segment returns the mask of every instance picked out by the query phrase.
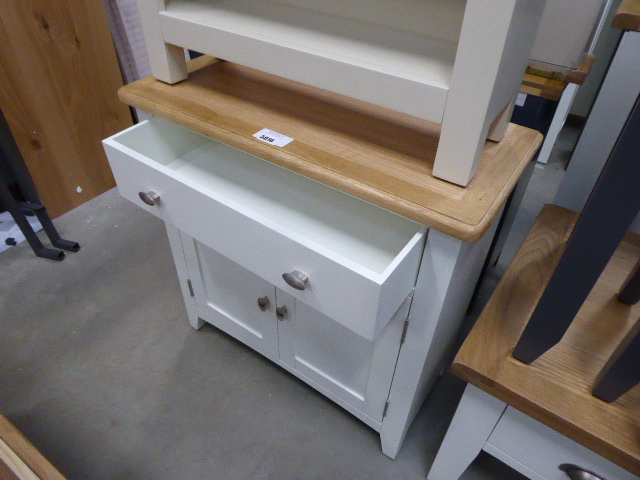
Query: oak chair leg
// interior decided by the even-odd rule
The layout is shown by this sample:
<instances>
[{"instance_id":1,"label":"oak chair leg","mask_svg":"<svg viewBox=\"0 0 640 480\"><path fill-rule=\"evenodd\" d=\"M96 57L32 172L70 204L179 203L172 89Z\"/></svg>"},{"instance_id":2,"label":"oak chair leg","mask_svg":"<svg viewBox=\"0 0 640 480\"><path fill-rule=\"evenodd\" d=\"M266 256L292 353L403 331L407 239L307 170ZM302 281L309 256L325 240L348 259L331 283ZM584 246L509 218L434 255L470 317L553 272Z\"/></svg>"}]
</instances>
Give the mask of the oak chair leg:
<instances>
[{"instance_id":1,"label":"oak chair leg","mask_svg":"<svg viewBox=\"0 0 640 480\"><path fill-rule=\"evenodd\" d=\"M457 480L464 472L480 452L486 443L507 405L503 402L470 384L467 386L433 464L427 476L427 480Z\"/></svg>"}]
</instances>

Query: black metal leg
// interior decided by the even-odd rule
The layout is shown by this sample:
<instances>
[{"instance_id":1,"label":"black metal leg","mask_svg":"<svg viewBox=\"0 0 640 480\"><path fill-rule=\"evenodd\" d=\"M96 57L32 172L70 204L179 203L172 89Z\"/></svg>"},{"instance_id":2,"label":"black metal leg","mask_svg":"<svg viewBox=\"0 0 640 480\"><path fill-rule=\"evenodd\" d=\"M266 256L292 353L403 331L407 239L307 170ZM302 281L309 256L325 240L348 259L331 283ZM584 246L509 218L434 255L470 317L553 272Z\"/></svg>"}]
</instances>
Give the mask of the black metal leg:
<instances>
[{"instance_id":1,"label":"black metal leg","mask_svg":"<svg viewBox=\"0 0 640 480\"><path fill-rule=\"evenodd\" d=\"M513 352L514 357L529 364L560 341L630 226L640 207L640 134L640 102L638 99L621 133L570 237L563 255Z\"/></svg>"},{"instance_id":2,"label":"black metal leg","mask_svg":"<svg viewBox=\"0 0 640 480\"><path fill-rule=\"evenodd\" d=\"M635 328L623 342L620 348L621 352L618 357L619 349L605 367L601 373L593 390L593 395L607 402L613 402L636 385L640 383L640 328Z\"/></svg>"},{"instance_id":3,"label":"black metal leg","mask_svg":"<svg viewBox=\"0 0 640 480\"><path fill-rule=\"evenodd\" d=\"M618 300L629 305L634 305L640 301L640 259L627 279L618 296Z\"/></svg>"},{"instance_id":4,"label":"black metal leg","mask_svg":"<svg viewBox=\"0 0 640 480\"><path fill-rule=\"evenodd\" d=\"M11 176L18 185L27 202L17 202L0 177L0 197L10 213L22 231L37 256L61 261L64 257L64 252L52 249L44 248L41 242L24 216L24 210L31 210L37 217L50 240L55 247L70 251L77 252L80 248L78 243L66 240L61 238L51 220L45 208L39 200L36 190L26 169L2 111L0 109L0 162L9 169Z\"/></svg>"},{"instance_id":5,"label":"black metal leg","mask_svg":"<svg viewBox=\"0 0 640 480\"><path fill-rule=\"evenodd\" d=\"M60 261L64 259L65 255L63 251L47 248L45 248L26 218L20 205L14 199L5 183L0 180L0 198L10 214L25 236L26 239L36 255L39 257Z\"/></svg>"}]
</instances>

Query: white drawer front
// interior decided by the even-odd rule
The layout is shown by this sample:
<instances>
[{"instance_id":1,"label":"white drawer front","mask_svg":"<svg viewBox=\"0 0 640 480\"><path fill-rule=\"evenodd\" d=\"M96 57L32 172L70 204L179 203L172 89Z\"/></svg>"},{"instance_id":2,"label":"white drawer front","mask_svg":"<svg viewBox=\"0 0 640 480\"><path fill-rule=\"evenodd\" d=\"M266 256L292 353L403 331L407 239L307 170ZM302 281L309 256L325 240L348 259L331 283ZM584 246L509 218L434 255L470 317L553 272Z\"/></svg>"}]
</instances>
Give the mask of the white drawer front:
<instances>
[{"instance_id":1,"label":"white drawer front","mask_svg":"<svg viewBox=\"0 0 640 480\"><path fill-rule=\"evenodd\" d=\"M492 433L484 449L494 456L532 479L561 480L567 480L567 475L558 468L563 464L573 464L595 473L606 480L639 480L636 476L621 468L597 454L541 423L524 414L512 407L508 407Z\"/></svg>"},{"instance_id":2,"label":"white drawer front","mask_svg":"<svg viewBox=\"0 0 640 480\"><path fill-rule=\"evenodd\" d=\"M123 196L307 304L369 340L377 336L413 288L426 236L425 227L279 167L158 118L133 127L104 141L105 148L120 191ZM309 278L305 290L295 290L284 281L282 275L295 270L303 271ZM160 195L158 205L148 206L139 199L139 192L150 190Z\"/></svg>"}]
</instances>

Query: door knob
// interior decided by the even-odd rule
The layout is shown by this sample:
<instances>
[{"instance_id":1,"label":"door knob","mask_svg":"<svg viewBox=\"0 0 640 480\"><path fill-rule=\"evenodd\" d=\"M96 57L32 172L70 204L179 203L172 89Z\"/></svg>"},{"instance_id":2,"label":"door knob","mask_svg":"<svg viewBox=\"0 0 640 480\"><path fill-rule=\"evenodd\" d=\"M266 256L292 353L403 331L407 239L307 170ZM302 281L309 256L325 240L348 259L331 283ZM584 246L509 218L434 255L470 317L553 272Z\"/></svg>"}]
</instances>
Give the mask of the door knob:
<instances>
[{"instance_id":1,"label":"door knob","mask_svg":"<svg viewBox=\"0 0 640 480\"><path fill-rule=\"evenodd\" d=\"M302 272L296 270L292 271L294 272L288 273L283 273L282 277L288 285L298 290L305 290L308 279L308 276Z\"/></svg>"},{"instance_id":2,"label":"door knob","mask_svg":"<svg viewBox=\"0 0 640 480\"><path fill-rule=\"evenodd\" d=\"M590 471L573 464L563 464L559 466L559 469L565 472L567 476L570 480L605 480L604 478Z\"/></svg>"},{"instance_id":3,"label":"door knob","mask_svg":"<svg viewBox=\"0 0 640 480\"><path fill-rule=\"evenodd\" d=\"M160 195L153 191L148 191L146 192L139 192L139 196L142 201L146 204L150 206L152 206L157 205L160 199Z\"/></svg>"},{"instance_id":4,"label":"door knob","mask_svg":"<svg viewBox=\"0 0 640 480\"><path fill-rule=\"evenodd\" d=\"M276 315L279 320L284 320L287 315L288 311L287 307L283 305L284 306L278 307L276 309Z\"/></svg>"},{"instance_id":5,"label":"door knob","mask_svg":"<svg viewBox=\"0 0 640 480\"><path fill-rule=\"evenodd\" d=\"M265 297L258 298L257 302L260 309L260 310L265 311L269 308L270 302L268 296L263 296Z\"/></svg>"}]
</instances>

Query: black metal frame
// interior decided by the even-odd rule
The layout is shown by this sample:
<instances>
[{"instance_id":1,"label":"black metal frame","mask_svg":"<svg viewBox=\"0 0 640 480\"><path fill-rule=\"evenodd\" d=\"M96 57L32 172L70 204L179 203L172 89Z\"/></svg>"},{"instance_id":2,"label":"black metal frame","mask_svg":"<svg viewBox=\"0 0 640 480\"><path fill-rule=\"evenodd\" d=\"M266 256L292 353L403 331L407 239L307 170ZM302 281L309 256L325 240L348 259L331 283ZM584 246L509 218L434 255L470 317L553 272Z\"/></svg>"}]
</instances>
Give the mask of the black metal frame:
<instances>
[{"instance_id":1,"label":"black metal frame","mask_svg":"<svg viewBox=\"0 0 640 480\"><path fill-rule=\"evenodd\" d=\"M76 252L81 248L78 243L61 238L51 220L45 208L40 201L34 186L24 164L20 153L2 111L0 109L0 162L5 166L5 170L10 174L11 179L17 183L26 201L16 200L9 188L9 179L0 174L0 199L21 230L36 256L59 261L64 260L65 254L62 250ZM25 211L35 214L52 244L60 250L44 247L25 216Z\"/></svg>"}]
</instances>

